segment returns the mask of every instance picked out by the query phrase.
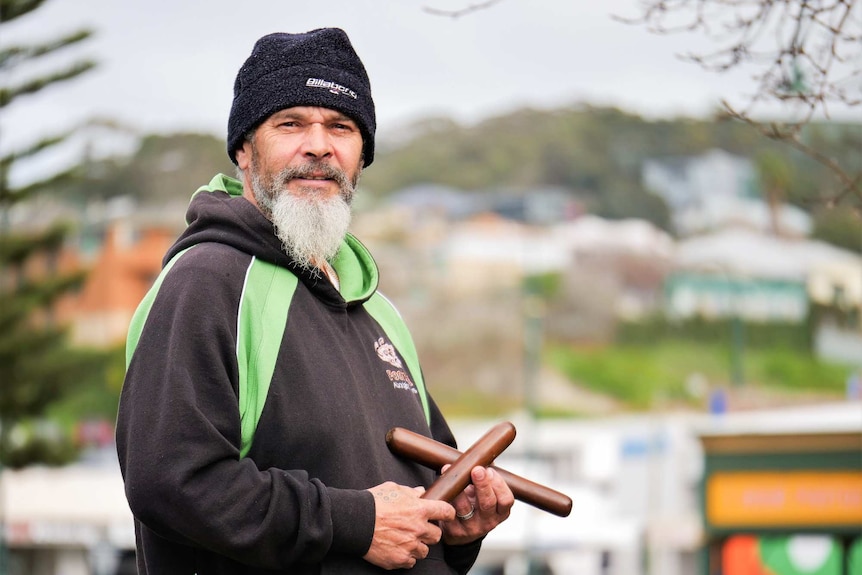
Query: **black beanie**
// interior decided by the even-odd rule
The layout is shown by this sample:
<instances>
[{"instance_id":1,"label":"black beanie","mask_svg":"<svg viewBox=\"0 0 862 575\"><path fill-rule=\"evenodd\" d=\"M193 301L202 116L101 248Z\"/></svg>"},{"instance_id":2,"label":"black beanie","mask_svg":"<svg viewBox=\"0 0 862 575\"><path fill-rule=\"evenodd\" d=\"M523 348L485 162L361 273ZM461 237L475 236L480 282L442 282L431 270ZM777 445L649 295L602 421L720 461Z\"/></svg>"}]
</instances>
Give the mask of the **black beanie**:
<instances>
[{"instance_id":1,"label":"black beanie","mask_svg":"<svg viewBox=\"0 0 862 575\"><path fill-rule=\"evenodd\" d=\"M356 121L363 137L364 166L370 165L374 158L375 111L367 73L344 31L336 28L324 28L298 34L276 33L265 36L257 41L250 56L239 70L234 85L234 96L228 123L227 150L231 160L236 164L235 151L242 146L244 136L275 112L292 106L318 106L337 110Z\"/></svg>"}]
</instances>

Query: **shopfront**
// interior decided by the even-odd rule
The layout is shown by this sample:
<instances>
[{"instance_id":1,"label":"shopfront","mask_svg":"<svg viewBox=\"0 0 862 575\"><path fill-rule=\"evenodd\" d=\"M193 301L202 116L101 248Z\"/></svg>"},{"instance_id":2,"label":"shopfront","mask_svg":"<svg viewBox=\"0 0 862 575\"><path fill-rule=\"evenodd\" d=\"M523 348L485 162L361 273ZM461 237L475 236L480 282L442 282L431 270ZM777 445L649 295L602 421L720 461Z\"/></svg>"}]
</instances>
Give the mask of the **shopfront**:
<instances>
[{"instance_id":1,"label":"shopfront","mask_svg":"<svg viewBox=\"0 0 862 575\"><path fill-rule=\"evenodd\" d=\"M704 525L703 575L862 575L862 425L850 418L845 425L839 417L832 420L824 413L824 421L800 424L791 417L775 426L762 426L758 429L741 427L712 430L700 435L705 457L705 464L701 496ZM857 401L854 405L858 410L862 422L862 406Z\"/></svg>"}]
</instances>

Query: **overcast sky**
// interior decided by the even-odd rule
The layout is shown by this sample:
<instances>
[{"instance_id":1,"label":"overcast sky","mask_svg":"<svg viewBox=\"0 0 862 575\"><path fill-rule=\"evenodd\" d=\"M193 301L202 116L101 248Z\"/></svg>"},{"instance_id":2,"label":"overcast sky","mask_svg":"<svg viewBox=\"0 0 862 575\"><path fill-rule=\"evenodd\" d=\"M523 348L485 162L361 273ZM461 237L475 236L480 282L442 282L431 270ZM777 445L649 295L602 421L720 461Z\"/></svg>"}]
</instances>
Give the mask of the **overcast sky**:
<instances>
[{"instance_id":1,"label":"overcast sky","mask_svg":"<svg viewBox=\"0 0 862 575\"><path fill-rule=\"evenodd\" d=\"M304 31L325 25L345 28L368 70L377 107L379 136L398 135L411 120L430 115L444 115L468 123L526 106L553 107L579 102L614 105L648 116L704 115L717 107L720 98L740 99L754 90L746 72L720 76L678 59L677 54L706 46L701 38L688 35L662 36L613 20L611 15L636 16L638 0L502 0L492 7L457 19L429 15L423 7L450 9L476 4L480 0L329 0L325 2L282 0L49 0L42 8L4 27L0 46L49 39L84 26L93 28L97 35L74 52L98 60L99 68L76 81L21 100L2 117L0 148L8 148L9 135L37 135L74 124L92 116L114 118L146 132L203 131L224 136L234 77L258 37L274 31Z\"/></svg>"}]
</instances>

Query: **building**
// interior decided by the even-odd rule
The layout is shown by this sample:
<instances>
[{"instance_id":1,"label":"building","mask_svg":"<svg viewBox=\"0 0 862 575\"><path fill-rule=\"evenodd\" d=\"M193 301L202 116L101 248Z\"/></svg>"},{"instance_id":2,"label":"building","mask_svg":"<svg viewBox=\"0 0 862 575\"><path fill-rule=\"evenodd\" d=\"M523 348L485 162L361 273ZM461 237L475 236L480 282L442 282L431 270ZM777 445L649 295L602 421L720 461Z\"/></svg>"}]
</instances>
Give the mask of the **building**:
<instances>
[{"instance_id":1,"label":"building","mask_svg":"<svg viewBox=\"0 0 862 575\"><path fill-rule=\"evenodd\" d=\"M137 229L130 219L122 219L111 223L106 229L102 243L88 269L88 274L82 289L77 293L70 295L58 304L58 319L71 325L71 340L78 345L107 346L124 341L129 324L136 307L150 288L161 270L163 256L176 237L176 230L161 226L148 226Z\"/></svg>"},{"instance_id":2,"label":"building","mask_svg":"<svg viewBox=\"0 0 862 575\"><path fill-rule=\"evenodd\" d=\"M705 426L698 431L705 453L701 497L705 536L700 574L747 575L759 573L777 573L781 575L862 575L862 405L849 403L842 409L835 406L784 410L772 413L744 414Z\"/></svg>"},{"instance_id":3,"label":"building","mask_svg":"<svg viewBox=\"0 0 862 575\"><path fill-rule=\"evenodd\" d=\"M3 575L134 575L134 528L131 514L126 501L115 452L107 452L102 465L78 464L61 468L33 467L15 471L5 469L0 476L0 516L7 556L7 570Z\"/></svg>"},{"instance_id":4,"label":"building","mask_svg":"<svg viewBox=\"0 0 862 575\"><path fill-rule=\"evenodd\" d=\"M673 270L668 276L665 287L665 314L672 318L703 317L709 319L735 317L756 322L780 321L801 322L807 317L811 300L829 304L840 299L843 305L857 309L862 308L862 256L821 241L782 237L742 228L729 228L713 233L678 241L672 261Z\"/></svg>"},{"instance_id":5,"label":"building","mask_svg":"<svg viewBox=\"0 0 862 575\"><path fill-rule=\"evenodd\" d=\"M700 155L646 160L642 168L642 180L645 187L662 197L668 205L676 232L682 236L705 232L731 225L740 225L763 231L779 232L783 235L807 236L811 228L810 217L801 209L786 204L778 205L774 214L760 196L758 177L754 165L750 159L734 155L719 149L712 149ZM775 220L780 230L774 230Z\"/></svg>"}]
</instances>

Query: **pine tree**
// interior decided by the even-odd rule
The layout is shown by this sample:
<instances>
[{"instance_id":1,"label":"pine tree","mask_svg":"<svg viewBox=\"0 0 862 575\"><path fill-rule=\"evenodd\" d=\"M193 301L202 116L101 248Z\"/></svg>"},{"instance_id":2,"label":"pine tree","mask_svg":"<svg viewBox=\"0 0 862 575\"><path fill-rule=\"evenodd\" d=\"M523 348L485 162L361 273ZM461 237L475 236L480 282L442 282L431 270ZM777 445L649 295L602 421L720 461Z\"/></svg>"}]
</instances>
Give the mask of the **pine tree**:
<instances>
[{"instance_id":1,"label":"pine tree","mask_svg":"<svg viewBox=\"0 0 862 575\"><path fill-rule=\"evenodd\" d=\"M38 462L61 463L73 455L68 441L33 432L48 407L101 367L102 353L72 347L65 326L59 325L53 311L59 298L79 286L83 279L82 272L62 274L55 269L58 256L71 230L67 223L57 221L40 227L13 225L11 209L35 198L59 193L65 184L80 176L81 168L73 167L21 186L13 186L9 177L13 166L40 156L65 141L72 133L68 132L47 138L19 149L15 145L21 138L15 134L3 133L5 151L0 160L0 465L18 467ZM82 59L54 72L31 78L25 74L35 62L58 53L89 38L92 31L81 30L41 44L0 46L0 114L8 112L10 104L30 95L78 77L94 67L94 62ZM45 0L0 0L0 33L9 22L28 15L41 6ZM24 80L10 81L13 76Z\"/></svg>"}]
</instances>

